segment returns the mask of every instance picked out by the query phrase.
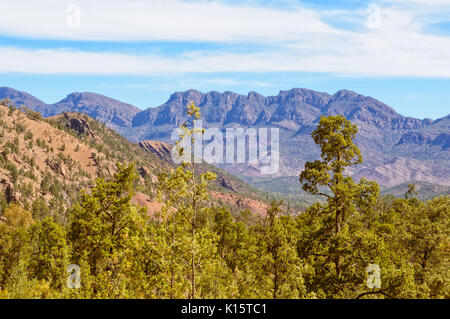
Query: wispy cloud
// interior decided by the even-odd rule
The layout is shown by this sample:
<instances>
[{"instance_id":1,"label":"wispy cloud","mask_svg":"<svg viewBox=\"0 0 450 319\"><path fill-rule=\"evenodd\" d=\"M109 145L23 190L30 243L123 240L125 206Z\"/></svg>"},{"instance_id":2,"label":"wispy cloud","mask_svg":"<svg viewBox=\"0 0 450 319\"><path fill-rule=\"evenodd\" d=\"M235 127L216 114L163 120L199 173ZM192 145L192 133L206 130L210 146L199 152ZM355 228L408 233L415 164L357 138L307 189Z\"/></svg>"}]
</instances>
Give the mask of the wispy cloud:
<instances>
[{"instance_id":1,"label":"wispy cloud","mask_svg":"<svg viewBox=\"0 0 450 319\"><path fill-rule=\"evenodd\" d=\"M293 10L282 10L246 4L236 5L225 4L217 1L141 0L100 0L94 1L76 0L71 7L70 2L58 0L42 0L35 3L26 0L0 1L0 12L8 12L0 21L0 30L4 33L15 36L34 38L104 41L213 41L218 42L227 41L270 41L293 40L302 35L339 32L319 19L315 11L300 8ZM79 14L79 27L72 28L67 23L71 17Z\"/></svg>"},{"instance_id":2,"label":"wispy cloud","mask_svg":"<svg viewBox=\"0 0 450 319\"><path fill-rule=\"evenodd\" d=\"M424 0L388 0L380 2L377 24L371 26L367 22L373 12L364 7L335 11L327 11L296 6L288 10L257 5L249 2L240 5L227 4L216 1L145 1L131 0L93 1L79 0L78 4L81 9L81 24L79 30L66 27L66 2L43 0L30 8L29 1L16 0L0 2L0 12L8 12L0 21L0 34L32 38L44 38L92 41L132 41L139 40L152 41L161 40L177 42L217 42L225 44L219 49L215 48L185 52L168 56L160 53L136 54L60 49L33 50L16 47L0 47L0 72L12 72L54 74L121 74L154 75L177 73L244 72L296 71L313 72L323 72L353 76L394 76L450 78L450 37L425 32L426 23L440 21L450 1L432 0L433 9L423 10ZM351 30L332 26L328 22L330 18L346 20L353 18L355 22ZM262 43L261 48L235 51L230 43Z\"/></svg>"}]
</instances>

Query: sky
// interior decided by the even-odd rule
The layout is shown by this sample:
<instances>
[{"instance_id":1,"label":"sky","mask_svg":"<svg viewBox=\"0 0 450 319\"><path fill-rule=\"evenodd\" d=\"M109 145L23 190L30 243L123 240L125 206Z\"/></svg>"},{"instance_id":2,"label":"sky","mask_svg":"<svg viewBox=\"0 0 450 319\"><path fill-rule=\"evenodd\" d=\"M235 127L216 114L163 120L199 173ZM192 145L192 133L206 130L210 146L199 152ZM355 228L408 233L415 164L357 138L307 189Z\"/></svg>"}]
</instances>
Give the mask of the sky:
<instances>
[{"instance_id":1,"label":"sky","mask_svg":"<svg viewBox=\"0 0 450 319\"><path fill-rule=\"evenodd\" d=\"M167 0L0 0L0 85L25 91L48 103L55 103L73 92L95 92L109 96L143 109L163 104L173 92L194 89L202 91L232 91L243 94L253 91L266 95L276 95L279 91L300 87L332 94L341 89L348 89L377 99L391 106L398 112L407 116L436 119L450 114L450 0L378 0L374 1L344 0L249 0L245 1Z\"/></svg>"}]
</instances>

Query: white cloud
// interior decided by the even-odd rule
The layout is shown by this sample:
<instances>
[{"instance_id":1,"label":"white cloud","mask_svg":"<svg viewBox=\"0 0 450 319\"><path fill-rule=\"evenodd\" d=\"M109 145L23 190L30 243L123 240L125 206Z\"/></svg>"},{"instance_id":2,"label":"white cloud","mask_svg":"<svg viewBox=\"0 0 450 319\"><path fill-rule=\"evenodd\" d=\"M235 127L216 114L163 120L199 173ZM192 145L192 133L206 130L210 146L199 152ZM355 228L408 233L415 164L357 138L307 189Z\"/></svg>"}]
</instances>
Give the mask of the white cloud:
<instances>
[{"instance_id":1,"label":"white cloud","mask_svg":"<svg viewBox=\"0 0 450 319\"><path fill-rule=\"evenodd\" d=\"M261 51L235 52L225 46L222 50L213 49L168 56L158 53L137 55L113 52L89 52L59 49L35 50L0 46L0 72L92 74L125 74L156 75L176 73L301 71L310 72L323 72L353 76L381 76L430 77L450 78L450 37L433 35L424 32L424 19L418 19L425 11L402 4L422 2L419 0L389 0L389 5L382 6L380 27L375 29L367 29L365 22L367 12L362 8L356 10L327 12L301 9L281 10L247 4L239 6L226 5L216 1L197 1L193 2L120 0L78 1L82 11L81 29L72 30L65 27L65 1L41 0L37 8L27 8L23 0L10 1L9 12L0 19L0 33L26 37L95 40L154 40L163 39L169 41L221 41L225 42L244 41L264 44ZM353 16L360 22L359 27L352 31L329 26L323 19L331 15L348 17ZM0 12L5 12L4 2L0 2ZM438 6L446 0L432 0ZM439 9L432 9L439 14Z\"/></svg>"},{"instance_id":2,"label":"white cloud","mask_svg":"<svg viewBox=\"0 0 450 319\"><path fill-rule=\"evenodd\" d=\"M11 35L32 38L39 38L99 41L133 41L137 40L192 41L269 41L292 40L306 34L317 34L338 32L319 19L314 11L299 8L295 10L278 10L248 4L240 5L227 5L217 1L193 1L185 2L177 0L98 0L94 1L82 0L74 0L73 3L80 8L80 28L69 28L66 21L77 12L66 10L71 2L58 0L43 0L32 2L25 0L0 1L0 12L6 12L0 20L0 32Z\"/></svg>"},{"instance_id":3,"label":"white cloud","mask_svg":"<svg viewBox=\"0 0 450 319\"><path fill-rule=\"evenodd\" d=\"M301 48L257 53L238 53L200 52L169 58L157 54L135 56L115 53L92 53L79 51L59 50L26 50L14 48L0 48L0 72L15 72L49 74L117 74L156 75L184 73L231 72L260 72L283 71L328 72L345 75L386 76L413 76L450 78L450 40L444 41L439 38L416 38L410 39L405 35L404 41L397 44L395 48L391 47L392 41L386 36L380 38L373 34L373 39L364 37L350 39L333 52L316 54L305 54ZM441 44L440 49L427 50L427 46L436 46ZM448 49L442 51L443 46Z\"/></svg>"}]
</instances>

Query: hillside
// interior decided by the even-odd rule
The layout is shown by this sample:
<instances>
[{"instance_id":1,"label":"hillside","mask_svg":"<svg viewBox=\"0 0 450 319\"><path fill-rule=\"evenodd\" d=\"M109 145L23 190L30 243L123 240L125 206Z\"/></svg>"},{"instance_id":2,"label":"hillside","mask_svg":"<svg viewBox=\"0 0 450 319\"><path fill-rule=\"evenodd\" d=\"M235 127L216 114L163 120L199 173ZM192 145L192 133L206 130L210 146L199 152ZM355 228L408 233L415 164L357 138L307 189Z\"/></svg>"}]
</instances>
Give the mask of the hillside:
<instances>
[{"instance_id":1,"label":"hillside","mask_svg":"<svg viewBox=\"0 0 450 319\"><path fill-rule=\"evenodd\" d=\"M319 196L315 196L309 195L299 187L299 180L298 176L287 176L271 178L267 177L261 177L241 176L242 180L254 187L263 191L273 194L275 194L281 198L291 199L296 198L303 203L308 206L315 202L324 200ZM397 198L403 198L408 189L408 184L415 184L417 193L416 197L422 200L428 200L440 196L450 195L450 186L436 184L420 181L410 181L393 187L382 187L380 191L381 195L391 195Z\"/></svg>"},{"instance_id":2,"label":"hillside","mask_svg":"<svg viewBox=\"0 0 450 319\"><path fill-rule=\"evenodd\" d=\"M109 178L117 171L116 162L135 162L136 168L140 176L136 186L137 192L132 202L148 208L149 212L159 211L161 204L155 201L159 174L173 168L172 163L156 154L149 152L137 144L132 143L101 123L82 113L67 113L43 119L40 114L30 110L25 112L19 109L0 105L0 192L5 195L0 200L7 202L18 202L35 214L44 214L50 211L61 218L65 218L64 211L78 198L80 190L85 189L89 190L94 184L94 180L99 177ZM264 213L267 206L262 195L236 178L219 169L215 168L219 178L211 187L215 200L240 209L249 209L257 213ZM211 168L207 165L203 169Z\"/></svg>"},{"instance_id":3,"label":"hillside","mask_svg":"<svg viewBox=\"0 0 450 319\"><path fill-rule=\"evenodd\" d=\"M391 188L387 188L381 191L381 195L391 195L398 198L403 198L408 189L408 184L415 184L415 190L417 193L416 197L421 200L428 200L435 197L440 196L446 196L450 194L450 186L438 185L425 182L417 181L411 181L413 182L401 184Z\"/></svg>"}]
</instances>

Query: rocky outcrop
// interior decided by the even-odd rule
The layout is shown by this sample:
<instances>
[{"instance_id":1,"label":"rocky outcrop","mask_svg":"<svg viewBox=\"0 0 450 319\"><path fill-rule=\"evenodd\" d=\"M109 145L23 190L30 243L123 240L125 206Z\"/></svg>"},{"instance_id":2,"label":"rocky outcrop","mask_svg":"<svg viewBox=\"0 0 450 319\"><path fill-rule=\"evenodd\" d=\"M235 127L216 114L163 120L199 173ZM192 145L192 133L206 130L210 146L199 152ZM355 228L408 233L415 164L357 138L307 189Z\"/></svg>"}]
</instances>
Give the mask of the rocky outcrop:
<instances>
[{"instance_id":1,"label":"rocky outcrop","mask_svg":"<svg viewBox=\"0 0 450 319\"><path fill-rule=\"evenodd\" d=\"M70 175L67 169L64 164L54 159L48 158L46 159L46 163L51 170L55 173L59 175L65 179L67 179L71 176Z\"/></svg>"},{"instance_id":2,"label":"rocky outcrop","mask_svg":"<svg viewBox=\"0 0 450 319\"><path fill-rule=\"evenodd\" d=\"M143 178L148 178L151 182L156 184L158 182L158 178L154 175L148 167L143 166L138 168L139 175Z\"/></svg>"},{"instance_id":3,"label":"rocky outcrop","mask_svg":"<svg viewBox=\"0 0 450 319\"><path fill-rule=\"evenodd\" d=\"M408 132L402 136L397 144L398 145L411 143L412 144L422 145L431 143L433 139L433 135L427 134L420 132Z\"/></svg>"},{"instance_id":4,"label":"rocky outcrop","mask_svg":"<svg viewBox=\"0 0 450 319\"><path fill-rule=\"evenodd\" d=\"M171 152L171 145L168 144L163 142L151 140L147 140L139 143L139 146L149 152L157 155L162 158L170 158Z\"/></svg>"},{"instance_id":5,"label":"rocky outcrop","mask_svg":"<svg viewBox=\"0 0 450 319\"><path fill-rule=\"evenodd\" d=\"M450 133L442 133L435 137L431 143L432 145L436 145L440 146L445 150L446 150L450 149Z\"/></svg>"},{"instance_id":6,"label":"rocky outcrop","mask_svg":"<svg viewBox=\"0 0 450 319\"><path fill-rule=\"evenodd\" d=\"M17 194L14 188L14 186L10 179L6 178L1 178L0 183L0 189L2 189L5 197L6 202L9 203L14 202L18 200Z\"/></svg>"},{"instance_id":7,"label":"rocky outcrop","mask_svg":"<svg viewBox=\"0 0 450 319\"><path fill-rule=\"evenodd\" d=\"M69 113L64 113L64 116L67 120L67 128L74 130L78 133L78 136L85 134L92 135L89 124L86 120L81 118L75 117Z\"/></svg>"},{"instance_id":8,"label":"rocky outcrop","mask_svg":"<svg viewBox=\"0 0 450 319\"><path fill-rule=\"evenodd\" d=\"M223 176L219 176L217 179L221 186L224 187L224 188L234 192L235 191L235 187L234 187L233 183Z\"/></svg>"}]
</instances>

